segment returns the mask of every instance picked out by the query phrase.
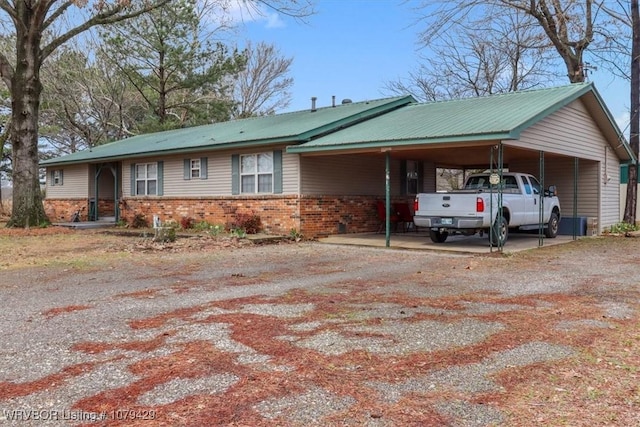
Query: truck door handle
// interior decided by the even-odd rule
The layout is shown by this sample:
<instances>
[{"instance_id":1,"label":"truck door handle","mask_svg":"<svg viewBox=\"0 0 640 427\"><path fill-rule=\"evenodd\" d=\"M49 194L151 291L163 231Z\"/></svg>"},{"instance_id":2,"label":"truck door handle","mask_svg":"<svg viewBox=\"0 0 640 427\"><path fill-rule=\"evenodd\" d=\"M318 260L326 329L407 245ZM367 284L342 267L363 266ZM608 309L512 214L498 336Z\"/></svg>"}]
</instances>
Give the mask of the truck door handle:
<instances>
[{"instance_id":1,"label":"truck door handle","mask_svg":"<svg viewBox=\"0 0 640 427\"><path fill-rule=\"evenodd\" d=\"M537 205L537 201L538 200L534 199L534 205Z\"/></svg>"}]
</instances>

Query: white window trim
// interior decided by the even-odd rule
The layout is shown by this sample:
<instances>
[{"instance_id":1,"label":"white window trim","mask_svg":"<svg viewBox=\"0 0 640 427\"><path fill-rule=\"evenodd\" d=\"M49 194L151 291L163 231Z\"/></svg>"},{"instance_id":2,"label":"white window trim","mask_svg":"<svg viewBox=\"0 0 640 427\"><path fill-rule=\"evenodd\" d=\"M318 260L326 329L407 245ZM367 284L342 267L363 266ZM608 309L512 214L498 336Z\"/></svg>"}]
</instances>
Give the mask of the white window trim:
<instances>
[{"instance_id":1,"label":"white window trim","mask_svg":"<svg viewBox=\"0 0 640 427\"><path fill-rule=\"evenodd\" d=\"M201 173L202 173L201 169L202 167L200 158L192 158L194 159L190 159L190 178L193 179L197 179L201 178ZM195 165L197 162L197 168ZM197 175L195 174L197 171Z\"/></svg>"},{"instance_id":2,"label":"white window trim","mask_svg":"<svg viewBox=\"0 0 640 427\"><path fill-rule=\"evenodd\" d=\"M63 178L63 173L62 169L54 169L52 175L52 186L61 186L63 185L62 176Z\"/></svg>"},{"instance_id":3,"label":"white window trim","mask_svg":"<svg viewBox=\"0 0 640 427\"><path fill-rule=\"evenodd\" d=\"M136 175L134 178L135 182L135 196L153 196L157 195L158 191L158 162L149 162L147 163L136 163L134 168L134 172ZM156 177L152 179L148 178L148 170L150 165L155 165L156 173ZM145 166L145 177L141 179L138 178L137 171L139 166ZM143 181L145 182L145 191L143 195L138 192L138 183ZM149 181L155 181L155 194L149 194Z\"/></svg>"},{"instance_id":4,"label":"white window trim","mask_svg":"<svg viewBox=\"0 0 640 427\"><path fill-rule=\"evenodd\" d=\"M273 194L274 188L274 158L273 153L269 152L264 152L260 153L257 153L240 155L239 162L239 170L240 181L239 185L240 189L240 194ZM266 155L271 154L271 172L258 172L258 157L261 155ZM255 171L248 173L243 172L242 169L243 159L246 157L255 157ZM267 175L271 176L271 187L270 191L259 191L259 176L264 176ZM249 176L254 176L254 185L255 191L251 192L247 192L243 191L243 178Z\"/></svg>"}]
</instances>

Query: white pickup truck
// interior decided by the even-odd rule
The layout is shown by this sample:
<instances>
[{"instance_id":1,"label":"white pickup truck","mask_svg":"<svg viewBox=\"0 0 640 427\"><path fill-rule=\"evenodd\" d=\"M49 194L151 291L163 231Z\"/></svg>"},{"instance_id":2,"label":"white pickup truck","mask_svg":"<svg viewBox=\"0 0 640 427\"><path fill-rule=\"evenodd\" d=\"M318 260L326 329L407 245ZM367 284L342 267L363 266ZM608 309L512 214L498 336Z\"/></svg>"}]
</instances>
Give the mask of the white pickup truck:
<instances>
[{"instance_id":1,"label":"white pickup truck","mask_svg":"<svg viewBox=\"0 0 640 427\"><path fill-rule=\"evenodd\" d=\"M540 226L540 204L543 205L542 223L546 237L553 238L557 235L560 218L560 207L554 185L543 191L537 179L532 175L521 173L505 173L501 175L485 173L471 175L466 179L463 189L446 192L428 193L421 193L416 196L414 207L414 222L416 226L429 228L431 240L436 243L444 243L449 234L471 235L490 231L490 237L495 245L502 246L507 241L509 229L530 230L538 230ZM502 209L499 208L498 189L502 189Z\"/></svg>"}]
</instances>

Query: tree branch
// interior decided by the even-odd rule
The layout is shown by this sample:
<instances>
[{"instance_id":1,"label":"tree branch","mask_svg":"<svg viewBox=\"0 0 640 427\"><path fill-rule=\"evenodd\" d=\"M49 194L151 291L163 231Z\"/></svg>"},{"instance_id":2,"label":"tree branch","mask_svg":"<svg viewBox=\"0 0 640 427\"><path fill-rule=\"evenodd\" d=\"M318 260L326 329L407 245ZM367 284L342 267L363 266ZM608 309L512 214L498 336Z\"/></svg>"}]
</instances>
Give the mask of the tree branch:
<instances>
[{"instance_id":1,"label":"tree branch","mask_svg":"<svg viewBox=\"0 0 640 427\"><path fill-rule=\"evenodd\" d=\"M116 23L127 19L136 17L167 4L171 0L157 0L140 9L130 13L120 14L126 7L123 5L117 5L109 9L94 16L90 19L56 38L42 49L42 59L46 58L56 49L63 44L77 35L95 26Z\"/></svg>"},{"instance_id":2,"label":"tree branch","mask_svg":"<svg viewBox=\"0 0 640 427\"><path fill-rule=\"evenodd\" d=\"M17 15L14 7L6 0L0 0L0 10L2 10L6 12L12 19L12 20L17 21Z\"/></svg>"},{"instance_id":3,"label":"tree branch","mask_svg":"<svg viewBox=\"0 0 640 427\"><path fill-rule=\"evenodd\" d=\"M3 53L0 53L0 76L10 92L11 92L12 88L12 77L14 73L14 70L12 66L9 61Z\"/></svg>"},{"instance_id":4,"label":"tree branch","mask_svg":"<svg viewBox=\"0 0 640 427\"><path fill-rule=\"evenodd\" d=\"M75 5L73 1L68 0L67 2L66 2L62 5L43 22L43 29L47 29L50 25L52 25L54 21L64 14L64 13L70 6Z\"/></svg>"}]
</instances>

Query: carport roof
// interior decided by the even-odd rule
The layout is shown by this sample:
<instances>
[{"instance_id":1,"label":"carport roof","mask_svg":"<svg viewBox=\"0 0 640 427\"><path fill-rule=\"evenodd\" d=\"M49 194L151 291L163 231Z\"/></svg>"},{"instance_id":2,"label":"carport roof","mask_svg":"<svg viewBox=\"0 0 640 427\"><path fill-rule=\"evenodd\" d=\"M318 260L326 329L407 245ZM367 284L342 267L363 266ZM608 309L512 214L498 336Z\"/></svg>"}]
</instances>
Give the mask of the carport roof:
<instances>
[{"instance_id":1,"label":"carport roof","mask_svg":"<svg viewBox=\"0 0 640 427\"><path fill-rule=\"evenodd\" d=\"M412 96L399 96L390 98L352 103L282 114L235 120L207 125L140 135L60 157L42 161L41 166L48 166L103 161L163 154L198 152L206 150L256 146L283 143L299 143L308 141L313 138L342 128L403 106L416 101Z\"/></svg>"},{"instance_id":2,"label":"carport roof","mask_svg":"<svg viewBox=\"0 0 640 427\"><path fill-rule=\"evenodd\" d=\"M605 136L618 147L621 143L625 149L620 152L622 159L634 159L633 153L592 83L583 83L558 87L507 93L482 97L417 104L412 104L363 123L352 126L339 132L321 137L297 146L288 147L287 152L302 153L391 148L398 146L413 146L429 144L517 139L522 131L581 97Z\"/></svg>"}]
</instances>

